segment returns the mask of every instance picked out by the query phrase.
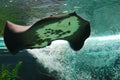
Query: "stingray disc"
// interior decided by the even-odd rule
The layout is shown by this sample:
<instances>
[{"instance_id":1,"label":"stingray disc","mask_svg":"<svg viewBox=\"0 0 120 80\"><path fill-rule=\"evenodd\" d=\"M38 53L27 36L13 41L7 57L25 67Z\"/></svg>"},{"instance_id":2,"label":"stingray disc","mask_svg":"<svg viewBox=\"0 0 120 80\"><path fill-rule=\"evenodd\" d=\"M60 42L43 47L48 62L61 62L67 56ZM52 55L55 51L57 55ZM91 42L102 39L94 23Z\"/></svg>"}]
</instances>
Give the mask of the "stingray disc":
<instances>
[{"instance_id":1,"label":"stingray disc","mask_svg":"<svg viewBox=\"0 0 120 80\"><path fill-rule=\"evenodd\" d=\"M9 22L7 22L4 30L4 40L6 45L10 52L14 54L18 52L19 50L26 49L38 48L42 48L51 44L52 41L57 40L67 40L69 43L72 49L76 51L81 49L84 43L85 39L89 37L90 33L90 26L89 22L83 19L74 12L74 13L59 15L47 17L42 19L38 21L34 24L31 26L23 26L17 25L13 23Z\"/></svg>"}]
</instances>

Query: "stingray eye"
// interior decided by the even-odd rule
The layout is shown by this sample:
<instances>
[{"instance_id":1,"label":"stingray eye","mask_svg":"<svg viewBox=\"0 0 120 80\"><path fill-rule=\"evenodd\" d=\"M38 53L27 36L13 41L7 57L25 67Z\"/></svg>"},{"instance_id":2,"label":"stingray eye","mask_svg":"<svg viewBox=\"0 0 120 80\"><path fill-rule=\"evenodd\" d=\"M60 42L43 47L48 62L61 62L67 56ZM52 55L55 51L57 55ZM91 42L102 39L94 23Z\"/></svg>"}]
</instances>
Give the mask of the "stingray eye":
<instances>
[{"instance_id":1,"label":"stingray eye","mask_svg":"<svg viewBox=\"0 0 120 80\"><path fill-rule=\"evenodd\" d=\"M68 25L70 26L71 24L69 21Z\"/></svg>"}]
</instances>

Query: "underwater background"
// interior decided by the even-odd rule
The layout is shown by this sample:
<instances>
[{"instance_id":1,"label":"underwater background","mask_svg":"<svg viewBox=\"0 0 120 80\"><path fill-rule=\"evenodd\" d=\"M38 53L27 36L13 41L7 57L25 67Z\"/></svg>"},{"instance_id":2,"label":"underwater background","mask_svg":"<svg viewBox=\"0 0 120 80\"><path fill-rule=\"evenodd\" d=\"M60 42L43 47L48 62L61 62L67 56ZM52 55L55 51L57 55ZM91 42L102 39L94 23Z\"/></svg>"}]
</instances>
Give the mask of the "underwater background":
<instances>
[{"instance_id":1,"label":"underwater background","mask_svg":"<svg viewBox=\"0 0 120 80\"><path fill-rule=\"evenodd\" d=\"M120 1L118 0L0 0L0 54L0 79L3 80L7 80L11 79L7 77L6 79L1 78L9 73L9 72L5 70L9 70L14 73L10 73L9 77L14 75L10 75L10 74L14 74L15 75L15 71L20 80L120 80L120 26ZM82 49L76 52L71 49L67 41L58 40L53 42L52 43L51 45L44 48L37 49L33 49L21 50L18 54L14 55L11 54L7 49L4 43L3 37L3 32L4 26L7 20L9 20L17 24L24 25L31 25L42 18L48 16L57 14L74 12L75 11L80 16L85 19L89 21L91 26L91 36L86 40L84 45ZM9 66L4 70L5 65ZM17 67L17 65L20 65L20 67ZM18 68L18 72L17 71Z\"/></svg>"}]
</instances>

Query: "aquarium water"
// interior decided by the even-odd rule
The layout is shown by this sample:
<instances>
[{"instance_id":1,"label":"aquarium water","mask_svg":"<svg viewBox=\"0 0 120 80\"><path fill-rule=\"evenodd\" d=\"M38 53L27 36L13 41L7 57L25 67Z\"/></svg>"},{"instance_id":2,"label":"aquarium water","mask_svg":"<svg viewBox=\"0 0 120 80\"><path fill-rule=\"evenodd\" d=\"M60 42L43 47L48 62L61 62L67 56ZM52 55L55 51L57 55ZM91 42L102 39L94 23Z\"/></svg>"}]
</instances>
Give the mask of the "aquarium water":
<instances>
[{"instance_id":1,"label":"aquarium water","mask_svg":"<svg viewBox=\"0 0 120 80\"><path fill-rule=\"evenodd\" d=\"M120 80L120 21L120 0L26 0L19 2L21 1L15 0L9 0L9 2L5 1L7 2L1 5L4 6L8 7L10 5L5 5L11 3L16 4L16 2L18 2L17 7L21 7L19 6L22 5L24 6L20 9L25 9L27 10L22 10L23 13L25 11L24 19L26 17L25 16L29 15L29 19L28 16L24 21L28 24L32 24L39 19L44 16L47 16L52 14L63 13L77 12L77 14L86 20L90 21L91 29L91 33L90 37L86 40L82 49L78 51L73 51L70 47L69 43L67 41L59 40L53 41L50 46L47 46L44 48L26 49L27 52L35 58L37 63L42 66L46 69L48 73L57 78L57 80ZM6 48L2 37L0 37L0 49ZM14 17L18 20L19 18L18 23L21 18L21 24L23 19L24 18L18 17L18 18ZM36 3L32 4L32 1L39 1ZM59 1L63 2L60 5ZM2 3L5 0L1 0ZM41 2L43 4L38 4ZM11 19L12 20L16 21L17 20ZM31 77L33 76L28 76Z\"/></svg>"},{"instance_id":2,"label":"aquarium water","mask_svg":"<svg viewBox=\"0 0 120 80\"><path fill-rule=\"evenodd\" d=\"M64 7L63 13L67 13L75 11L83 18L89 21L90 21L91 29L91 36L86 40L84 45L82 49L78 51L74 51L71 49L70 48L68 42L64 41L54 41L51 45L46 47L47 48L39 49L28 49L27 51L36 58L37 58L37 60L40 64L44 65L44 67L48 69L49 73L54 73L52 74L59 77L59 80L120 80L120 23L118 22L120 19L120 1L118 0L71 0L67 0L63 7Z\"/></svg>"},{"instance_id":3,"label":"aquarium water","mask_svg":"<svg viewBox=\"0 0 120 80\"><path fill-rule=\"evenodd\" d=\"M120 64L118 63L117 65L116 60L118 60L120 57L120 45L119 47L120 41L120 35L113 35L113 36L95 37L91 37L87 39L84 46L81 50L76 52L71 49L70 48L68 42L64 41L61 40L52 42L52 44L51 45L46 47L47 48L39 49L28 49L27 51L36 58L38 59L36 60L46 68L48 69L49 73L52 73L58 76L59 78L59 80L110 80L115 80L119 79L120 75L119 68L120 68ZM115 76L113 78L111 75L111 74ZM118 66L117 69L114 65ZM58 73L53 73L56 72ZM112 77L111 79L109 78Z\"/></svg>"}]
</instances>

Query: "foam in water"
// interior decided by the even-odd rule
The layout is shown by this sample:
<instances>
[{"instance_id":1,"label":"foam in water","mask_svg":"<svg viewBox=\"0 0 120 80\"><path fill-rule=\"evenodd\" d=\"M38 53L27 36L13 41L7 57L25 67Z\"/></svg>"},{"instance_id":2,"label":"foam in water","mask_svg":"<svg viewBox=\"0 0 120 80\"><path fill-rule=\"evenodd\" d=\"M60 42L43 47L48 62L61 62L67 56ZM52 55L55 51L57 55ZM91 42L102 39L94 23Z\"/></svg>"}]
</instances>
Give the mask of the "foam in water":
<instances>
[{"instance_id":1,"label":"foam in water","mask_svg":"<svg viewBox=\"0 0 120 80\"><path fill-rule=\"evenodd\" d=\"M43 66L49 70L49 73L56 71L58 76L59 76L59 80L101 80L101 79L102 78L102 80L106 80L107 79L103 79L104 77L105 78L106 73L108 74L111 72L104 72L107 71L111 71L113 75L115 75L113 78L117 79L115 74L119 71L116 70L116 72L112 72L113 66L116 60L120 55L120 46L119 48L120 40L120 35L113 35L113 36L95 37L91 37L88 39L86 41L84 46L80 51L76 52L71 49L70 48L68 42L59 40L57 41L52 42L52 44L51 45L46 47L47 48L39 49L28 49L27 51L36 58L37 58L37 60L40 64L45 65ZM110 70L106 70L109 69L110 67ZM99 76L103 75L100 77ZM101 70L102 68L103 70ZM100 69L101 71L99 71ZM93 76L94 74L94 78ZM109 68L106 68L107 67ZM118 77L118 74L117 75Z\"/></svg>"},{"instance_id":2,"label":"foam in water","mask_svg":"<svg viewBox=\"0 0 120 80\"><path fill-rule=\"evenodd\" d=\"M65 55L66 50L68 50L69 49L67 41L59 40L52 42L51 46L47 46L46 48L34 49L27 49L28 52L38 59L38 62L43 64L44 66L45 67L49 69L50 71L51 72L55 70L55 71L59 71L58 72L63 70L62 64L61 64L64 53Z\"/></svg>"}]
</instances>

